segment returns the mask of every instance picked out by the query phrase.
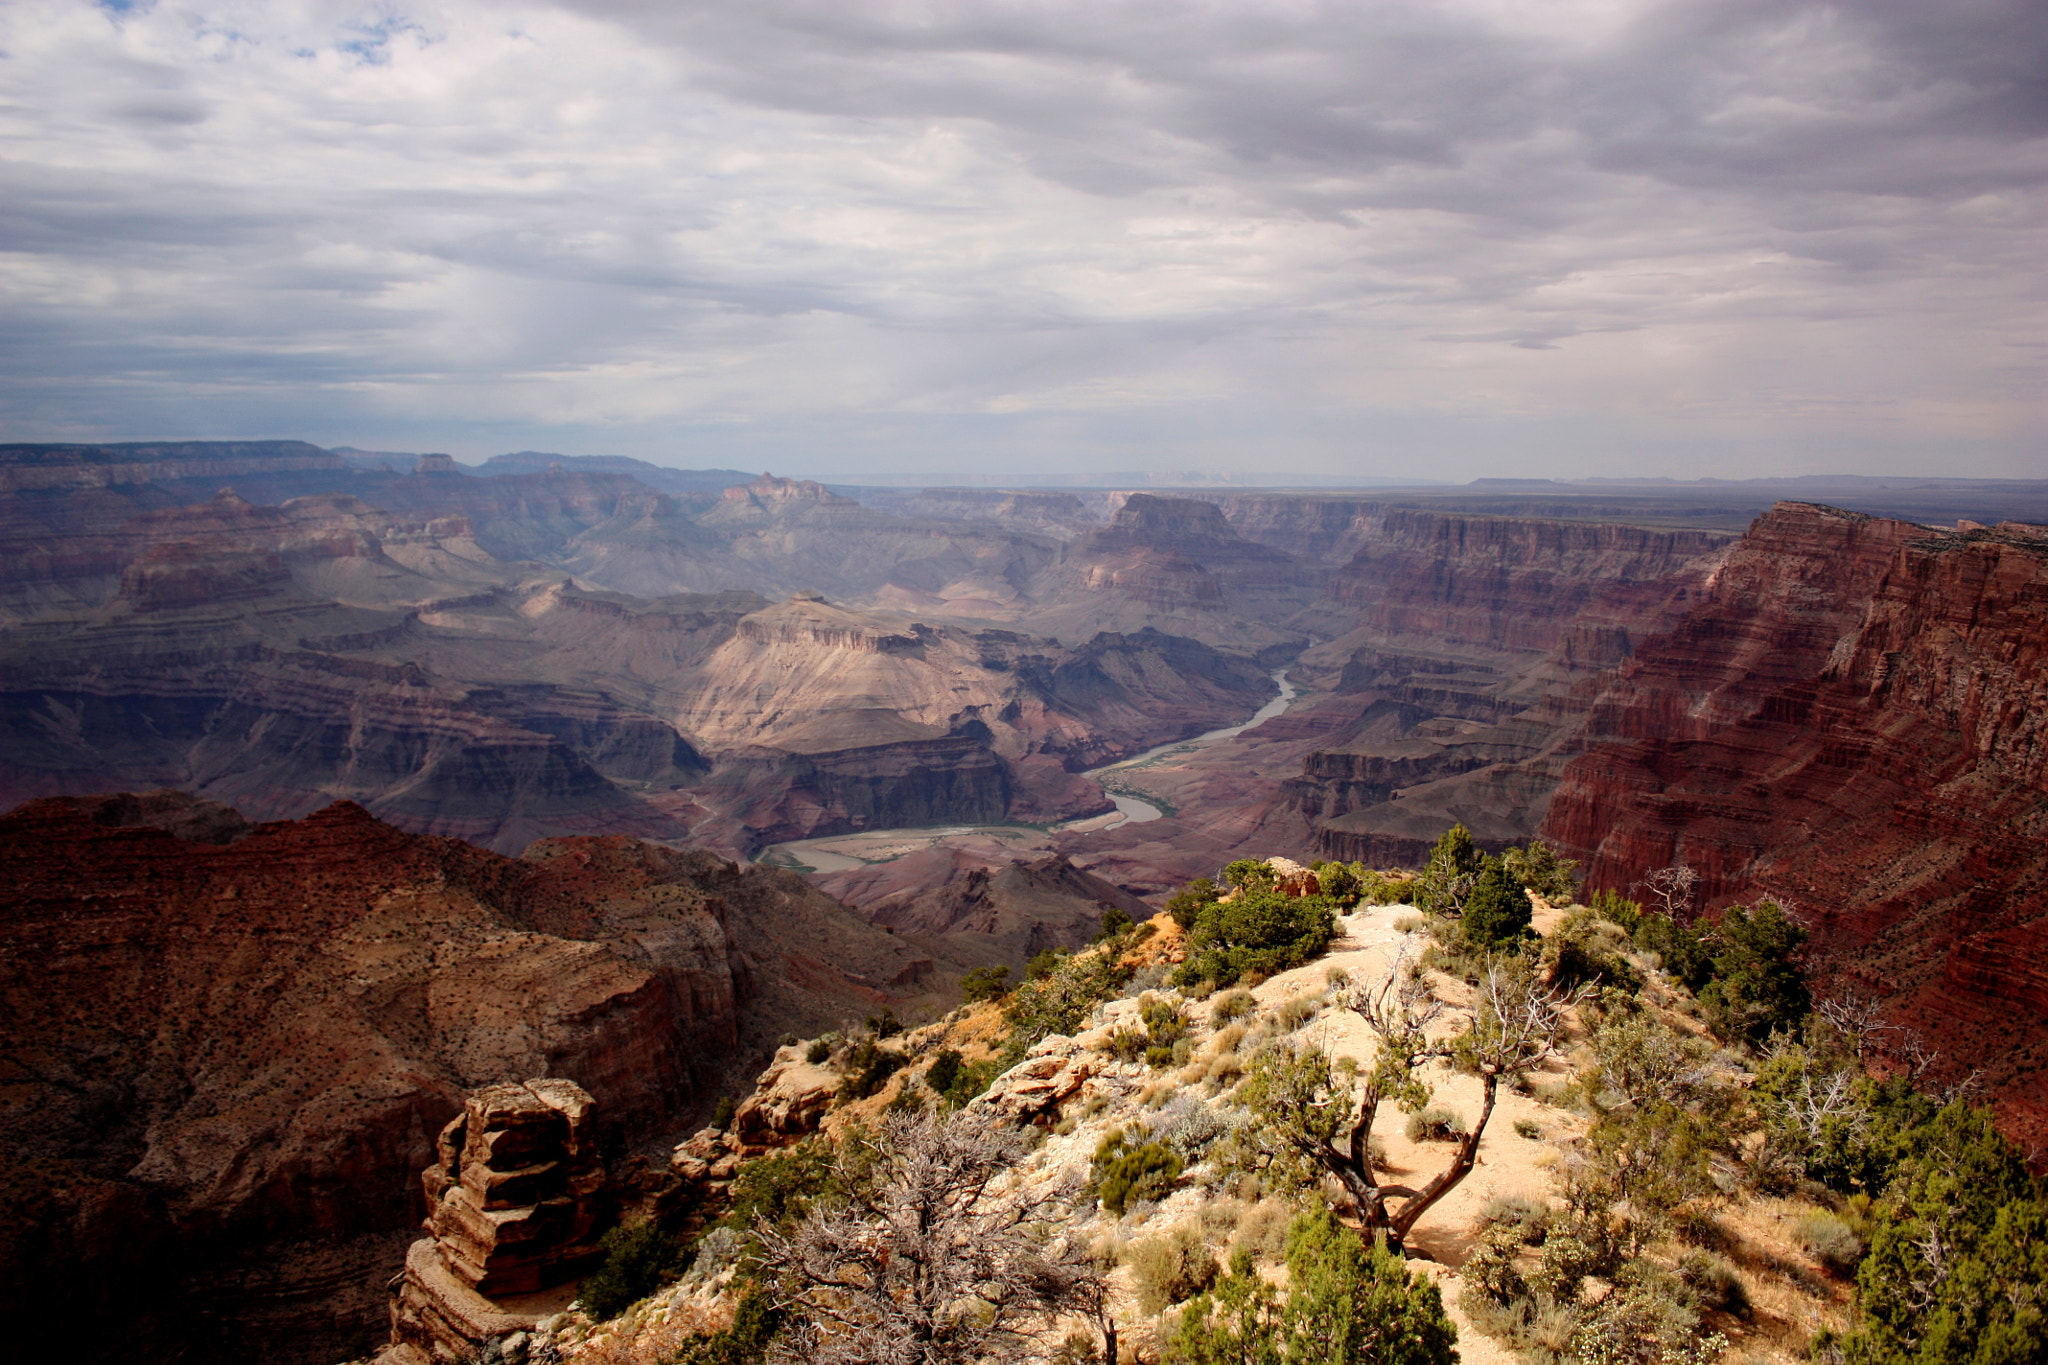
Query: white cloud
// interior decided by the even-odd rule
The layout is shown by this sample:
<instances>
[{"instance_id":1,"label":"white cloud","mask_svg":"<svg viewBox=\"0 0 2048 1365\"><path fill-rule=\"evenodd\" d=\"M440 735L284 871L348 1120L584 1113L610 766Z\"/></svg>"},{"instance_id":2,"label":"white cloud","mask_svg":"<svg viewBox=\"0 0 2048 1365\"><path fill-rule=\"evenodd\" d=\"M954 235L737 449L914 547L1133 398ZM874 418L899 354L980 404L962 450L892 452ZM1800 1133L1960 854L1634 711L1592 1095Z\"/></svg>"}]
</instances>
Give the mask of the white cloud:
<instances>
[{"instance_id":1,"label":"white cloud","mask_svg":"<svg viewBox=\"0 0 2048 1365\"><path fill-rule=\"evenodd\" d=\"M130 6L20 0L1 11L0 408L12 439L262 433L485 453L508 445L615 450L705 464L767 449L787 468L985 468L991 459L1347 468L1433 457L1441 474L1605 472L1725 450L1719 473L1853 466L2040 473L2041 231L2048 123L2038 97L2044 28L2025 3L1788 5L1771 0L1573 4L919 3L256 4Z\"/></svg>"}]
</instances>

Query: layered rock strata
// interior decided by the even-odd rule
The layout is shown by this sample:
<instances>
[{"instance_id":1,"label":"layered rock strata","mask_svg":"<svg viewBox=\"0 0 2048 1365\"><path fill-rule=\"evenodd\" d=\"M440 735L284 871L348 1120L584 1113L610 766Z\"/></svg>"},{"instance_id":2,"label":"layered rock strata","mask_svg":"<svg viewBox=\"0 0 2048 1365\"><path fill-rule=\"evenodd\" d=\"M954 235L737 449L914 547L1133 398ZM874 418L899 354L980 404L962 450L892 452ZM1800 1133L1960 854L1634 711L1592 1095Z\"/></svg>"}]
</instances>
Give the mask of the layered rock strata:
<instances>
[{"instance_id":1,"label":"layered rock strata","mask_svg":"<svg viewBox=\"0 0 2048 1365\"><path fill-rule=\"evenodd\" d=\"M1773 895L1814 927L1814 953L1826 990L1886 1000L1891 1025L1916 1029L1946 1058L1936 1069L1949 1081L1980 1069L2015 1132L2031 1142L2048 1136L2048 1112L2034 1079L2048 1062L2048 999L2038 967L2048 939L2048 529L2016 524L1947 532L1804 504L1785 504L1758 522L1700 603L1673 632L1645 644L1600 693L1587 719L1589 749L1567 768L1543 832L1587 865L1591 885L1625 889L1648 870L1681 862L1700 872L1700 908Z\"/></svg>"},{"instance_id":2,"label":"layered rock strata","mask_svg":"<svg viewBox=\"0 0 2048 1365\"><path fill-rule=\"evenodd\" d=\"M1151 631L1098 635L1078 648L995 628L973 631L837 606L812 591L778 604L742 591L648 600L595 590L490 554L465 519L407 523L348 498L306 498L266 509L226 492L202 506L145 514L1 585L17 617L0 625L8 671L0 693L0 800L132 786L177 786L267 817L297 817L341 797L415 830L462 837L511 853L538 836L605 831L700 843L743 855L782 839L853 829L967 820L1052 821L1108 808L1079 770L1195 728L1227 722L1259 703L1271 684L1244 659Z\"/></svg>"},{"instance_id":3,"label":"layered rock strata","mask_svg":"<svg viewBox=\"0 0 2048 1365\"><path fill-rule=\"evenodd\" d=\"M345 803L298 822L248 825L225 809L168 793L142 798L40 800L0 818L0 1002L8 1044L0 1137L11 1157L0 1190L17 1215L0 1228L0 1307L13 1321L52 1324L74 1353L117 1350L135 1360L249 1358L327 1365L383 1315L376 1291L421 1215L413 1175L436 1159L436 1138L474 1088L545 1074L572 1080L598 1099L597 1139L620 1145L662 1136L760 1058L782 1031L821 1032L849 1015L924 1007L961 971L872 926L794 876L614 837L545 840L516 860L449 839L406 834Z\"/></svg>"},{"instance_id":4,"label":"layered rock strata","mask_svg":"<svg viewBox=\"0 0 2048 1365\"><path fill-rule=\"evenodd\" d=\"M599 1149L590 1095L571 1081L548 1078L488 1086L473 1093L437 1138L437 1160L422 1173L430 1236L413 1243L392 1294L392 1349L379 1358L387 1365L411 1365L412 1361L456 1362L474 1358L485 1346L533 1329L570 1296L533 1297L576 1280L602 1258L598 1238L608 1223L606 1170Z\"/></svg>"}]
</instances>

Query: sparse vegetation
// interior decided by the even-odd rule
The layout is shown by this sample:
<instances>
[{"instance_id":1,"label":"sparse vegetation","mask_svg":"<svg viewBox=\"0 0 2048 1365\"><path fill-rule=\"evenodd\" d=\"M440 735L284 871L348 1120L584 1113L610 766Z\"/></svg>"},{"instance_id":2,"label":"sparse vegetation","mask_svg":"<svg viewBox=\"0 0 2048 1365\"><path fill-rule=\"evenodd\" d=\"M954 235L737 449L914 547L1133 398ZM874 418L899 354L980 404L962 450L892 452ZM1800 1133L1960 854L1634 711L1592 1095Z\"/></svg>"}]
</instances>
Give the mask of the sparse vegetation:
<instances>
[{"instance_id":1,"label":"sparse vegetation","mask_svg":"<svg viewBox=\"0 0 2048 1365\"><path fill-rule=\"evenodd\" d=\"M1048 1245L1069 1256L1074 1219L1096 1230L1088 1253L1127 1266L1142 1358L1196 1362L1427 1358L1434 1291L1409 1280L1397 1255L1402 1240L1473 1168L1501 1082L1575 1115L1514 1120L1525 1143L1556 1135L1556 1147L1510 1149L1551 1174L1551 1190L1490 1198L1473 1219L1461 1301L1476 1325L1537 1365L1706 1365L1734 1334L1785 1321L1784 1295L1827 1313L1825 1285L1854 1282L1854 1309L1845 1323L1836 1308L1812 1348L1840 1365L2030 1361L2042 1335L2041 1302L2010 1287L2048 1282L2048 1199L1978 1112L1921 1098L1905 1079L1873 1080L1860 1067L1864 1034L1811 1016L1797 961L1803 935L1770 903L1695 922L1603 891L1535 937L1521 928L1527 882L1562 891L1572 869L1538 846L1487 858L1467 838L1439 848L1438 870L1471 869L1426 958L1473 983L1470 1001L1452 1008L1405 956L1363 988L1334 970L1264 1008L1230 977L1230 916L1290 925L1320 898L1281 896L1268 865L1247 860L1226 870L1229 899L1198 883L1182 890L1188 961L1221 991L1197 1011L1149 970L1143 992L1120 961L1139 934L1122 923L1093 952L1042 954L1003 1002L1004 1033L990 1039L983 1010L958 1048L920 1034L900 1046L931 1062L905 1090L935 1123L1047 1035L1086 1029L1098 1006L1124 994L1098 1047L1164 1069L1133 1091L1094 1090L1046 1116L1055 1134L1089 1133L1091 1160L1079 1212L1047 1213ZM850 1174L849 1156L878 1142L846 1134L744 1166L734 1191L742 1226L784 1229L874 1197L890 1159ZM1089 1332L1035 1341L1023 1359L1096 1361L1118 1330L1104 1298L1078 1303ZM893 1064L873 1027L830 1045L848 1093ZM1377 1042L1371 1057L1327 1056L1328 1032L1303 1028L1330 1006L1356 1011ZM781 1329L777 1358L803 1355L838 1331L806 1308ZM1569 1080L1538 1082L1531 1068L1553 1060L1572 1004L1579 1064ZM1762 1243L1744 1181L1782 1193L1774 1252ZM1402 1111L1409 1140L1393 1173L1373 1126L1383 1104ZM1349 1356L1380 1315L1408 1322L1418 1335ZM1363 869L1325 862L1313 870L1329 889L1392 884ZM1453 1112L1437 1099L1436 1066L1476 1078ZM1349 1194L1356 1230L1332 1217L1330 1177ZM751 1356L676 1355L683 1362L761 1360L759 1338ZM1262 978L1265 964L1240 961L1243 979ZM1207 1202L1168 1200L1188 1184Z\"/></svg>"},{"instance_id":2,"label":"sparse vegetation","mask_svg":"<svg viewBox=\"0 0 2048 1365\"><path fill-rule=\"evenodd\" d=\"M1244 990L1231 990L1218 996L1211 1008L1211 1026L1220 1029L1235 1020L1242 1018L1255 1008L1255 1000L1251 993Z\"/></svg>"},{"instance_id":3,"label":"sparse vegetation","mask_svg":"<svg viewBox=\"0 0 2048 1365\"><path fill-rule=\"evenodd\" d=\"M962 981L963 1000L970 1004L1000 998L1009 991L1010 968L1005 965L978 968L970 971Z\"/></svg>"},{"instance_id":4,"label":"sparse vegetation","mask_svg":"<svg viewBox=\"0 0 2048 1365\"><path fill-rule=\"evenodd\" d=\"M1447 1110L1431 1107L1410 1115L1405 1126L1405 1135L1410 1142L1451 1141L1464 1136L1467 1131L1462 1118Z\"/></svg>"},{"instance_id":5,"label":"sparse vegetation","mask_svg":"<svg viewBox=\"0 0 2048 1365\"><path fill-rule=\"evenodd\" d=\"M1124 1260L1131 1267L1139 1311L1148 1316L1156 1316L1171 1306L1177 1305L1212 1287L1220 1272L1214 1253L1193 1229L1183 1226L1162 1237L1135 1242L1126 1249Z\"/></svg>"},{"instance_id":6,"label":"sparse vegetation","mask_svg":"<svg viewBox=\"0 0 2048 1365\"><path fill-rule=\"evenodd\" d=\"M1303 964L1322 952L1336 932L1335 911L1330 898L1320 895L1288 896L1273 888L1273 874L1264 864L1242 859L1225 869L1237 887L1231 899L1210 901L1200 906L1188 932L1189 958L1171 977L1175 984L1230 986L1247 977L1260 979Z\"/></svg>"},{"instance_id":7,"label":"sparse vegetation","mask_svg":"<svg viewBox=\"0 0 2048 1365\"><path fill-rule=\"evenodd\" d=\"M1093 1163L1093 1186L1104 1209L1120 1217L1133 1205L1143 1200L1156 1200L1169 1190L1180 1177L1186 1165L1180 1154L1160 1141L1149 1140L1133 1144L1122 1127L1112 1129L1095 1152Z\"/></svg>"},{"instance_id":8,"label":"sparse vegetation","mask_svg":"<svg viewBox=\"0 0 2048 1365\"><path fill-rule=\"evenodd\" d=\"M652 1221L635 1226L616 1228L606 1234L601 1243L605 1256L600 1266L583 1280L578 1296L586 1312L595 1320L609 1319L683 1273L692 1258L689 1239L666 1231Z\"/></svg>"},{"instance_id":9,"label":"sparse vegetation","mask_svg":"<svg viewBox=\"0 0 2048 1365\"><path fill-rule=\"evenodd\" d=\"M1187 1306L1162 1356L1171 1365L1448 1365L1455 1360L1455 1330L1444 1312L1436 1286L1410 1274L1402 1260L1379 1245L1365 1245L1325 1210L1297 1217L1289 1231L1287 1256L1288 1288L1284 1295L1257 1272L1246 1247L1234 1251L1229 1275Z\"/></svg>"}]
</instances>

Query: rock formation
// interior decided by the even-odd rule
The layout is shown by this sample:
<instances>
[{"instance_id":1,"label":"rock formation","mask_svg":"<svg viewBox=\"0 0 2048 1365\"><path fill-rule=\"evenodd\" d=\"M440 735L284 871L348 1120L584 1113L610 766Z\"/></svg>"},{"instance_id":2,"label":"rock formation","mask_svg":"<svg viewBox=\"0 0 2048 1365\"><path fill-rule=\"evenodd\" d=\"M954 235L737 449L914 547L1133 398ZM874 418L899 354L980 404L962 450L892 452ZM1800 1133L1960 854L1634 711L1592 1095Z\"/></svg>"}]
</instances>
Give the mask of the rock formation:
<instances>
[{"instance_id":1,"label":"rock formation","mask_svg":"<svg viewBox=\"0 0 2048 1365\"><path fill-rule=\"evenodd\" d=\"M264 1360L325 1365L378 1327L377 1289L421 1214L413 1175L435 1158L435 1139L472 1089L542 1073L574 1081L598 1099L597 1137L618 1145L666 1135L792 1030L814 1033L887 1004L910 1012L962 971L871 925L792 875L612 837L549 840L514 860L450 839L406 834L345 803L303 821L248 826L227 810L168 793L148 797L34 802L0 819L0 1003L9 1044L0 1140L11 1155L0 1190L17 1214L0 1231L0 1309L16 1322L49 1324L73 1353L117 1346L132 1360L230 1358L261 1338Z\"/></svg>"},{"instance_id":2,"label":"rock formation","mask_svg":"<svg viewBox=\"0 0 2048 1365\"><path fill-rule=\"evenodd\" d=\"M1568 767L1543 832L1586 865L1592 885L1625 889L1648 870L1682 861L1700 872L1700 908L1778 896L1814 926L1814 956L1828 990L1889 1001L1888 1020L1919 1031L1946 1056L1939 1071L1951 1081L1980 1068L2014 1133L2031 1142L2048 1136L2048 1111L2036 1081L2048 1058L2048 998L2037 966L2048 947L2048 725L2048 529L2017 524L1948 532L1803 504L1785 504L1758 522L1700 603L1671 633L1647 642L1598 694L1587 723L1589 749Z\"/></svg>"},{"instance_id":3,"label":"rock formation","mask_svg":"<svg viewBox=\"0 0 2048 1365\"><path fill-rule=\"evenodd\" d=\"M204 504L136 515L0 576L0 644L10 664L0 697L0 799L143 786L176 786L266 817L294 817L343 798L414 830L458 836L512 853L539 836L603 831L688 841L743 855L781 839L859 828L966 820L1052 820L1107 809L1100 792L1074 772L1150 744L1243 715L1271 685L1244 659L1151 631L1099 636L1076 649L1006 630L969 630L837 606L814 592L777 604L741 591L647 600L587 589L535 566L497 559L467 517L408 522L346 497L311 497L263 508L225 491ZM462 489L500 482L439 474Z\"/></svg>"},{"instance_id":4,"label":"rock formation","mask_svg":"<svg viewBox=\"0 0 2048 1365\"><path fill-rule=\"evenodd\" d=\"M589 1094L569 1080L550 1078L487 1086L473 1093L438 1137L436 1161L422 1173L430 1236L412 1243L391 1299L392 1347L379 1357L383 1365L467 1361L487 1344L528 1332L565 1305L570 1294L544 1295L543 1291L571 1284L602 1259L598 1238L608 1225L607 1186Z\"/></svg>"}]
</instances>

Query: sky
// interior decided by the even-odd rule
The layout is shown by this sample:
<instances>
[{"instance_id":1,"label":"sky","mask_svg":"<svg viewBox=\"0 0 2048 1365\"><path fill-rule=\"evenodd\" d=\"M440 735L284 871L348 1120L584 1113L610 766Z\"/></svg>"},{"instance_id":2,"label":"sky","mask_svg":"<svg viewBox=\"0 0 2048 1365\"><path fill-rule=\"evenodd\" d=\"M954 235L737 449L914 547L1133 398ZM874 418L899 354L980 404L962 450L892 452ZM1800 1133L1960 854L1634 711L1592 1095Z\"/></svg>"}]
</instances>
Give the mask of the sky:
<instances>
[{"instance_id":1,"label":"sky","mask_svg":"<svg viewBox=\"0 0 2048 1365\"><path fill-rule=\"evenodd\" d=\"M481 457L526 448L813 476L1011 477L1104 469L1462 480L1477 477L1750 477L1838 472L2048 478L2048 10L2037 0L1350 0L1068 0L421 3L6 0L0 22L0 441L273 438Z\"/></svg>"}]
</instances>

